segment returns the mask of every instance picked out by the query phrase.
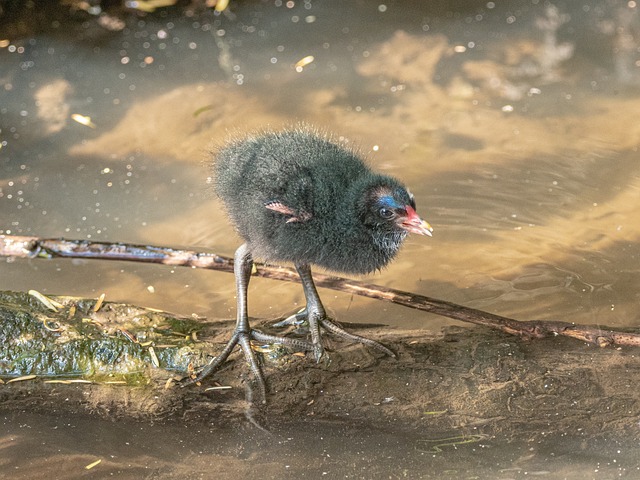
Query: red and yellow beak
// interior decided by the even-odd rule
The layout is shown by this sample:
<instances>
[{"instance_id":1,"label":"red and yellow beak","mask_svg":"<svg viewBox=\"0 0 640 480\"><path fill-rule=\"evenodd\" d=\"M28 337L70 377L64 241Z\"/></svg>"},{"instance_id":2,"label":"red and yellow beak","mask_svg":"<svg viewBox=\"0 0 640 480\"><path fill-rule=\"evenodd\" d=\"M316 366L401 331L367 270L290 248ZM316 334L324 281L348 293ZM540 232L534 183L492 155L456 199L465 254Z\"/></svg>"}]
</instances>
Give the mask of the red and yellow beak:
<instances>
[{"instance_id":1,"label":"red and yellow beak","mask_svg":"<svg viewBox=\"0 0 640 480\"><path fill-rule=\"evenodd\" d=\"M411 206L407 205L405 208L407 215L404 217L400 218L399 225L402 228L411 233L422 235L432 236L433 229L429 223L421 219L416 212Z\"/></svg>"}]
</instances>

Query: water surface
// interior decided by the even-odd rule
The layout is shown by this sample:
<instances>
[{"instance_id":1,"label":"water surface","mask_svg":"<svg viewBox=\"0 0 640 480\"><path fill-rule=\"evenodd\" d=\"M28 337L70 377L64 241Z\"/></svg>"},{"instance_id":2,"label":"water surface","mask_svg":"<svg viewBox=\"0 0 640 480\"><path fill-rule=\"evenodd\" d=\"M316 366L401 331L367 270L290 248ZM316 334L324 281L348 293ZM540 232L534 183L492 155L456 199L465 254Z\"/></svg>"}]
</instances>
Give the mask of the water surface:
<instances>
[{"instance_id":1,"label":"water surface","mask_svg":"<svg viewBox=\"0 0 640 480\"><path fill-rule=\"evenodd\" d=\"M444 299L520 319L553 319L619 327L637 327L640 295L640 126L638 8L634 2L385 2L233 2L229 13L217 15L210 10L189 16L170 10L125 18L124 29L111 31L98 25L97 17L77 12L71 19L52 21L34 34L9 39L0 49L0 233L129 242L206 249L231 256L239 242L207 185L209 151L229 138L251 131L308 122L333 133L358 148L377 169L400 177L415 194L419 213L435 227L433 239L412 238L392 266L365 280ZM108 299L222 319L234 317L234 280L228 274L110 262L17 260L1 262L0 288L92 297L106 292ZM338 319L438 330L447 320L324 290L323 300ZM303 299L299 286L255 279L249 296L252 316L274 319L300 306ZM4 442L20 453L35 444L34 431L47 443L71 441L68 434L55 441L45 418L11 413L5 423L12 432L24 424L21 443ZM336 475L358 477L373 464L379 477L402 477L401 464L379 459L375 442L361 441L362 460L340 466ZM605 477L597 475L611 452L604 447L605 460L563 452L575 475L606 479L633 469L632 457L624 457ZM157 441L131 453L140 469L154 469ZM573 478L563 464L536 460L531 471L549 471L554 478ZM257 452L244 467L258 475L262 456ZM222 436L220 442L246 449L251 442ZM385 432L381 444L403 445L401 439ZM73 113L89 117L95 129L72 120ZM194 446L176 462L191 462L198 454ZM161 431L170 439L180 438L174 425ZM152 433L135 440L143 446L158 426L141 426ZM429 479L428 462L421 456L419 472ZM195 478L210 473L205 465L188 473ZM524 475L524 470L505 471L501 479ZM13 468L26 468L14 455L7 465ZM30 465L39 472L51 467L44 461ZM488 462L489 471L502 472L503 464ZM470 449L460 465L474 465ZM325 425L328 438L341 434ZM283 473L269 466L266 476ZM301 67L300 61L310 55L314 60ZM77 446L62 450L77 455ZM602 447L587 445L591 454ZM186 443L200 444L193 435Z\"/></svg>"}]
</instances>

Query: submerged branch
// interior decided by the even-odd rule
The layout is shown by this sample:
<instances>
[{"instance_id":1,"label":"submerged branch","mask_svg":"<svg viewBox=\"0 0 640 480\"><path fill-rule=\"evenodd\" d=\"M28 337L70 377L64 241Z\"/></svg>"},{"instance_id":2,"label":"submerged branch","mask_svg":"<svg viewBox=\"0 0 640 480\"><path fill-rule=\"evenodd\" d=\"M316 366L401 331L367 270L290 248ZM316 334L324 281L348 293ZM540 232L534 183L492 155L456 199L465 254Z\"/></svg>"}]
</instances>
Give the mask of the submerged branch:
<instances>
[{"instance_id":1,"label":"submerged branch","mask_svg":"<svg viewBox=\"0 0 640 480\"><path fill-rule=\"evenodd\" d=\"M613 345L640 346L640 334L617 331L559 321L519 321L445 301L381 286L323 274L313 274L317 286L386 301L461 321L485 326L511 334L537 338L553 335L567 336L603 347ZM159 247L106 242L97 242L82 240L46 239L29 236L0 235L0 257L51 258L59 257L131 261L217 270L233 272L233 259L215 254ZM294 268L256 264L256 276L284 281L301 282Z\"/></svg>"}]
</instances>

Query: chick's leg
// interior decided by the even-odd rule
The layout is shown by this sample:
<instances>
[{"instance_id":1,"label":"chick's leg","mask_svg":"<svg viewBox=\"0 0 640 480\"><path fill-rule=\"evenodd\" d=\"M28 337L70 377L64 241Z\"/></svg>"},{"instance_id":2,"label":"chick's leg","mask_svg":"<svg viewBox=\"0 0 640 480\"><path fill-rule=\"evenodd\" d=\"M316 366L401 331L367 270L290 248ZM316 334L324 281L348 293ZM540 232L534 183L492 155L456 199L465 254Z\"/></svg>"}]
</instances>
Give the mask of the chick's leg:
<instances>
[{"instance_id":1,"label":"chick's leg","mask_svg":"<svg viewBox=\"0 0 640 480\"><path fill-rule=\"evenodd\" d=\"M234 269L237 297L237 320L233 334L221 353L212 360L199 374L196 378L186 384L190 384L198 382L215 372L227 359L237 344L239 344L250 367L254 377L258 385L262 403L266 403L266 384L257 357L251 346L250 340L256 340L264 342L279 343L306 350L310 349L311 345L303 341L268 335L251 328L248 319L248 304L247 300L248 288L253 265L253 260L248 246L244 244L237 249L234 258Z\"/></svg>"},{"instance_id":2,"label":"chick's leg","mask_svg":"<svg viewBox=\"0 0 640 480\"><path fill-rule=\"evenodd\" d=\"M324 353L320 331L320 326L337 336L349 341L360 343L376 349L394 358L395 354L389 349L383 345L371 339L350 333L346 331L331 321L327 316L321 301L312 277L309 264L296 264L296 269L301 279L304 291L306 302L306 306L305 310L294 316L298 319L301 317L306 316L309 326L315 359L319 362Z\"/></svg>"},{"instance_id":3,"label":"chick's leg","mask_svg":"<svg viewBox=\"0 0 640 480\"><path fill-rule=\"evenodd\" d=\"M234 268L237 296L237 317L235 329L230 339L221 353L212 359L210 363L200 372L198 376L187 384L199 382L213 373L226 361L236 345L240 344L246 359L258 384L262 402L264 403L266 398L266 386L257 358L250 345L251 332L247 312L247 293L253 262L248 246L244 244L237 249L234 258Z\"/></svg>"}]
</instances>

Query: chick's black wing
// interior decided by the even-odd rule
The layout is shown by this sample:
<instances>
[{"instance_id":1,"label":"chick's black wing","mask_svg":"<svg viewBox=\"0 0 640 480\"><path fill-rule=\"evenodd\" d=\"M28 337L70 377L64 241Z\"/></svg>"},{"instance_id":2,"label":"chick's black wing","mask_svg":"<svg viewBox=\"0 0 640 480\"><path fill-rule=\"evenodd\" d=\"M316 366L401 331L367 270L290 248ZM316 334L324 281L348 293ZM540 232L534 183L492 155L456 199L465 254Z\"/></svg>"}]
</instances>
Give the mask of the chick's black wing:
<instances>
[{"instance_id":1,"label":"chick's black wing","mask_svg":"<svg viewBox=\"0 0 640 480\"><path fill-rule=\"evenodd\" d=\"M313 218L313 213L314 195L311 176L307 169L301 168L295 174L279 180L275 193L273 192L272 197L264 202L265 208L274 212L286 219L286 223L303 222L307 222Z\"/></svg>"}]
</instances>

